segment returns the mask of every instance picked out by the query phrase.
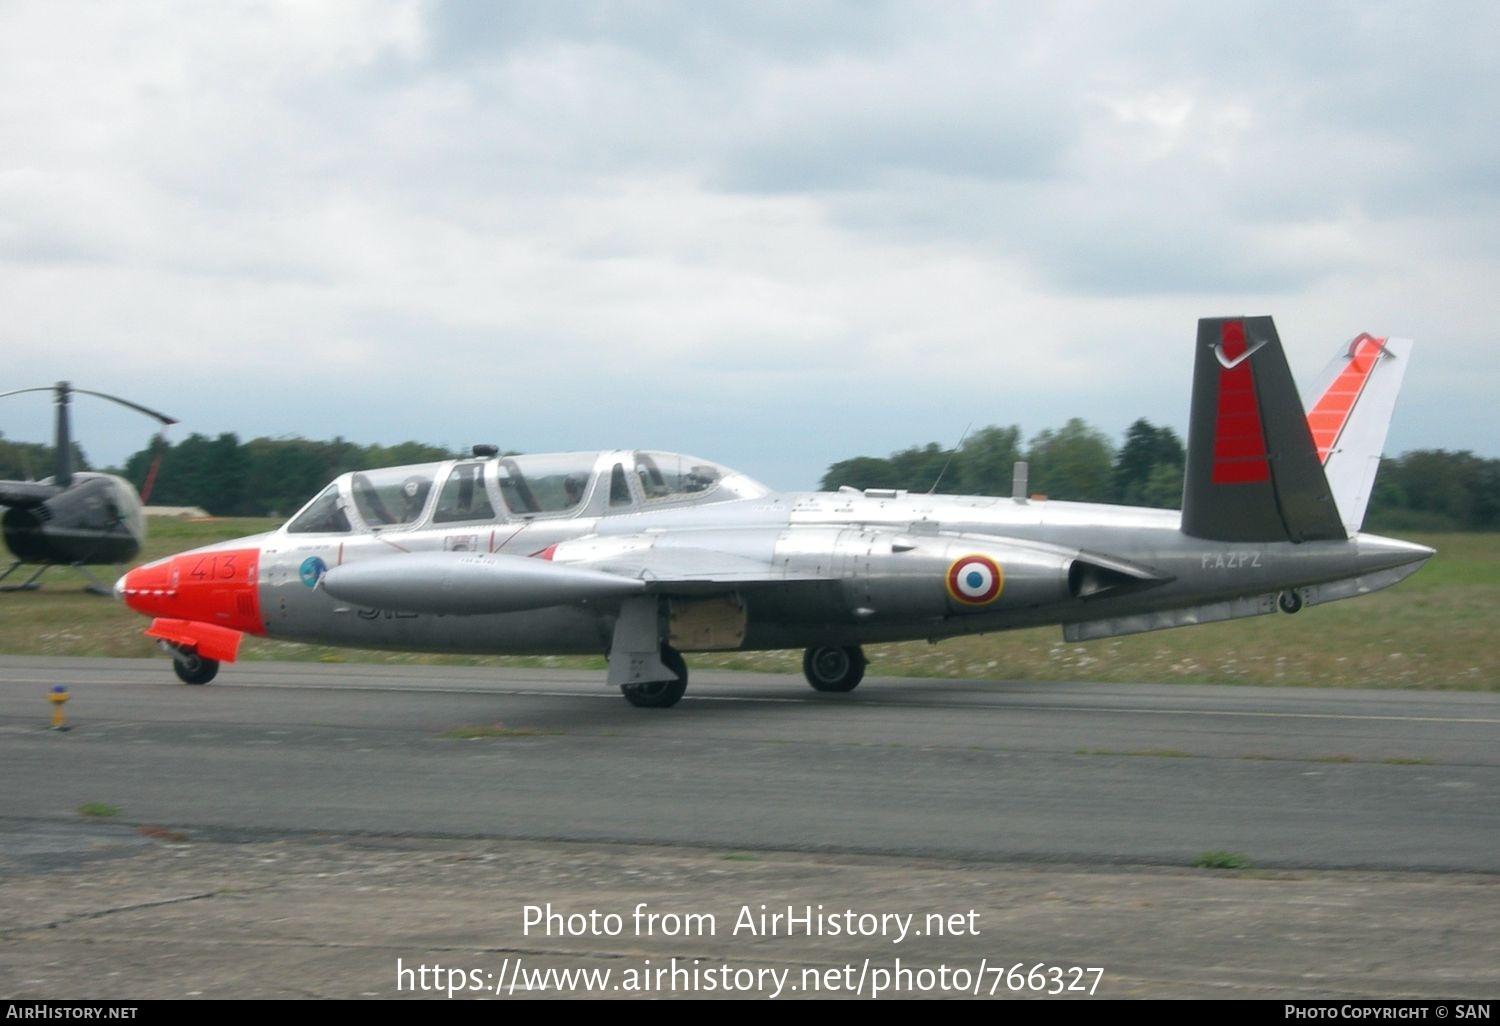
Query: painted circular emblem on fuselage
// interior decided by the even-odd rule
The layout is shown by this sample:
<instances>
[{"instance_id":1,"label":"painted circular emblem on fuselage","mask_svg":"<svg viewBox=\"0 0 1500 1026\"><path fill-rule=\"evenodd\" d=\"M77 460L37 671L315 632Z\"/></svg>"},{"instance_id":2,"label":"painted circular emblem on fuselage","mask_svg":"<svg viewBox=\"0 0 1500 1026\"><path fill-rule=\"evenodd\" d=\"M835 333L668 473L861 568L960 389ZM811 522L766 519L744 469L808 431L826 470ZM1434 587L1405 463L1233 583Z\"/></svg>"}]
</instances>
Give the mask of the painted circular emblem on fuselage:
<instances>
[{"instance_id":1,"label":"painted circular emblem on fuselage","mask_svg":"<svg viewBox=\"0 0 1500 1026\"><path fill-rule=\"evenodd\" d=\"M994 560L982 555L968 555L955 561L948 570L946 581L949 594L958 603L969 606L981 606L990 604L998 598L1003 587L1004 577L1002 569Z\"/></svg>"},{"instance_id":2,"label":"painted circular emblem on fuselage","mask_svg":"<svg viewBox=\"0 0 1500 1026\"><path fill-rule=\"evenodd\" d=\"M327 565L320 557L310 556L301 563L299 570L300 578L303 584L310 588L315 587L327 569Z\"/></svg>"}]
</instances>

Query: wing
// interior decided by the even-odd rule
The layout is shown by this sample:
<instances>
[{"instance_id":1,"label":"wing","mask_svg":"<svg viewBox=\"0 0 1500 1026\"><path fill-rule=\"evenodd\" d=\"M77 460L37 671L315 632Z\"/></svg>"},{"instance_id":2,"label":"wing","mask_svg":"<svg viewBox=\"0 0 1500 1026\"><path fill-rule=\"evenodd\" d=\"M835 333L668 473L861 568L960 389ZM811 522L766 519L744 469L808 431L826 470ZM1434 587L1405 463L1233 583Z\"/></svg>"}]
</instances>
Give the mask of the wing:
<instances>
[{"instance_id":1,"label":"wing","mask_svg":"<svg viewBox=\"0 0 1500 1026\"><path fill-rule=\"evenodd\" d=\"M836 579L831 575L779 566L770 539L737 532L716 538L726 547L686 544L674 533L605 538L592 537L552 546L537 556L443 552L392 554L333 567L324 574L319 586L332 597L364 607L406 612L464 615L503 613L561 605L620 601L639 594L703 595L736 588ZM682 532L692 541L708 541L696 532Z\"/></svg>"},{"instance_id":2,"label":"wing","mask_svg":"<svg viewBox=\"0 0 1500 1026\"><path fill-rule=\"evenodd\" d=\"M700 528L626 535L595 535L561 543L548 549L543 555L560 563L600 570L614 575L641 581L649 592L672 594L709 594L737 588L835 580L829 560L800 561L794 566L785 542L786 528ZM825 532L803 528L795 532L805 545L832 555L837 528Z\"/></svg>"},{"instance_id":3,"label":"wing","mask_svg":"<svg viewBox=\"0 0 1500 1026\"><path fill-rule=\"evenodd\" d=\"M722 592L729 587L782 584L797 581L832 580L831 575L792 570L767 560L702 548L662 548L644 549L582 564L614 575L641 581L648 592L682 594Z\"/></svg>"}]
</instances>

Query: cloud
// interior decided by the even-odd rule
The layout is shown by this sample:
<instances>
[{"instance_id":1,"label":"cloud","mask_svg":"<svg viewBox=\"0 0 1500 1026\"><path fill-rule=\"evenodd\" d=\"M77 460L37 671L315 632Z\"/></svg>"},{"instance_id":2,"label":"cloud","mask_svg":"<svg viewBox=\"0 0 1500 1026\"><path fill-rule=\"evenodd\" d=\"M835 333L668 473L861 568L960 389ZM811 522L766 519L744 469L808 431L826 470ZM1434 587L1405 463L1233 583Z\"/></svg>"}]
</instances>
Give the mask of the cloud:
<instances>
[{"instance_id":1,"label":"cloud","mask_svg":"<svg viewBox=\"0 0 1500 1026\"><path fill-rule=\"evenodd\" d=\"M1422 341L1392 443L1500 452L1500 429L1487 414L1497 353L1496 68L1486 49L1500 18L1488 5L1366 5L1018 4L371 3L112 6L10 5L0 18L0 304L16 386L67 378L177 412L188 431L498 443L531 450L621 443L683 448L789 485L810 485L833 460L957 436L965 423L1020 423L1029 434L1082 412L1112 432L1141 415L1183 427L1193 319L1226 312L1275 313L1299 371L1315 370L1337 342L1363 330L1407 332ZM6 437L47 437L45 411L0 410ZM90 449L120 459L149 428L125 425Z\"/></svg>"}]
</instances>

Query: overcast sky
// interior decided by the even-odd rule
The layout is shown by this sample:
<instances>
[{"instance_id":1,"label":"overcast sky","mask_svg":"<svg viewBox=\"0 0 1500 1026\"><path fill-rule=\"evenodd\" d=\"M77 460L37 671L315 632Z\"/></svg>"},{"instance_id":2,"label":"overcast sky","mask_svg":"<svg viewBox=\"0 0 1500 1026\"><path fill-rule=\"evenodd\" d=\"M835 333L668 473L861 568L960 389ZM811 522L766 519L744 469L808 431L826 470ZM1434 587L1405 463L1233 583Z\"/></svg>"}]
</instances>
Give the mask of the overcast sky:
<instances>
[{"instance_id":1,"label":"overcast sky","mask_svg":"<svg viewBox=\"0 0 1500 1026\"><path fill-rule=\"evenodd\" d=\"M1387 451L1444 447L1500 456L1500 6L1493 3L778 3L356 2L79 4L0 2L0 391L66 379L174 414L173 441L194 433L497 445L522 452L631 446L685 451L732 465L779 488L812 487L832 461L934 441L951 446L968 425L1019 424L1027 436L1080 415L1115 438L1139 415L1185 430L1195 319L1237 313L1274 315L1298 380L1313 378L1340 345L1362 330L1418 340ZM121 460L150 439L150 422L81 397L74 430L96 466ZM50 441L48 396L0 400L0 431L13 440Z\"/></svg>"}]
</instances>

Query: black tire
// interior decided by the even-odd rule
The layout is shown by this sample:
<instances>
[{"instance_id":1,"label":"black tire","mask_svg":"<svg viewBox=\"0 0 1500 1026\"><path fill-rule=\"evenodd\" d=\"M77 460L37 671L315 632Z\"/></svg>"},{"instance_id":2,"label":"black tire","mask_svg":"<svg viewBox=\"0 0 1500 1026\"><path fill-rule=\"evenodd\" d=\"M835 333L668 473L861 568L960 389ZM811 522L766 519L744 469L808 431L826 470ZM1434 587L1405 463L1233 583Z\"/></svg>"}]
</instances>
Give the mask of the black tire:
<instances>
[{"instance_id":1,"label":"black tire","mask_svg":"<svg viewBox=\"0 0 1500 1026\"><path fill-rule=\"evenodd\" d=\"M676 677L672 680L621 685L622 694L631 705L640 708L666 708L676 705L684 695L688 681L688 670L684 659L680 653L667 646L662 646L661 661Z\"/></svg>"},{"instance_id":2,"label":"black tire","mask_svg":"<svg viewBox=\"0 0 1500 1026\"><path fill-rule=\"evenodd\" d=\"M192 685L204 685L214 679L220 667L219 661L202 657L195 652L178 650L173 656L173 666L177 675L184 683Z\"/></svg>"},{"instance_id":3,"label":"black tire","mask_svg":"<svg viewBox=\"0 0 1500 1026\"><path fill-rule=\"evenodd\" d=\"M860 646L835 647L831 646L809 647L805 652L803 663L804 674L809 684L816 690L823 692L848 692L854 690L863 679L867 661Z\"/></svg>"},{"instance_id":4,"label":"black tire","mask_svg":"<svg viewBox=\"0 0 1500 1026\"><path fill-rule=\"evenodd\" d=\"M1300 594L1294 590L1282 591L1278 598L1279 609L1288 614L1295 614L1303 608L1303 600Z\"/></svg>"}]
</instances>

